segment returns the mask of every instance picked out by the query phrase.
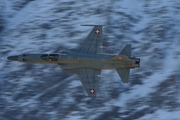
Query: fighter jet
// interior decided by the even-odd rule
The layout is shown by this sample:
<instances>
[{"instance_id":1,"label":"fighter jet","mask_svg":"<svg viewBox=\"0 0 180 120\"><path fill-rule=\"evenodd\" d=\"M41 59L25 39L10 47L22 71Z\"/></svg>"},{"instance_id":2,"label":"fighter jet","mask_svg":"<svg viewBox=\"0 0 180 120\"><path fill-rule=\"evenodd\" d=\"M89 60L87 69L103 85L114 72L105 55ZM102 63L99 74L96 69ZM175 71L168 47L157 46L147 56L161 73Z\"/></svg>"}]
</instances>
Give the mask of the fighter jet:
<instances>
[{"instance_id":1,"label":"fighter jet","mask_svg":"<svg viewBox=\"0 0 180 120\"><path fill-rule=\"evenodd\" d=\"M101 76L101 70L110 69L115 69L124 83L128 83L129 79L130 69L137 68L141 67L140 66L140 59L135 57L131 57L131 44L127 44L119 53L118 55L107 54L103 53L102 34L102 26L104 25L84 25L87 26L93 26L93 28L89 34L86 38L83 44L80 45L80 47L74 50L71 50L65 53L53 54L23 54L14 56L10 56L6 59L22 62L33 63L52 64L56 64L58 65L64 70L77 74L89 97L96 97L98 90L99 81Z\"/></svg>"}]
</instances>

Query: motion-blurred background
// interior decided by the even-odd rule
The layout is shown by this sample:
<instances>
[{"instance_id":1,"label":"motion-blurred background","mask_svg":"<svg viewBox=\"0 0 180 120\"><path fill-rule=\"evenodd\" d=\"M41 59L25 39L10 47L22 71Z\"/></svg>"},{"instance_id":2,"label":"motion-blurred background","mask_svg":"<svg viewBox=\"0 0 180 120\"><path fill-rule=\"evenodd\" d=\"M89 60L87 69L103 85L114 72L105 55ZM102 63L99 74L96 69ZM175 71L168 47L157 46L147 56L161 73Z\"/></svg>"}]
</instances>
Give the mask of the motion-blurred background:
<instances>
[{"instance_id":1,"label":"motion-blurred background","mask_svg":"<svg viewBox=\"0 0 180 120\"><path fill-rule=\"evenodd\" d=\"M0 120L180 120L180 65L179 61L180 51L180 0L98 0L94 1L84 0L14 0L0 0ZM130 43L133 48L132 55L141 58L141 67L138 69L131 70L130 81L128 84L123 84L120 79L116 71L110 70L102 71L97 97L93 99L88 97L77 76L62 70L58 65L49 65L21 63L7 60L6 56L28 53L57 53L78 47L79 45L89 33L92 27L88 26L79 26L82 24L105 24L103 30L104 52L112 54L117 54L125 44Z\"/></svg>"}]
</instances>

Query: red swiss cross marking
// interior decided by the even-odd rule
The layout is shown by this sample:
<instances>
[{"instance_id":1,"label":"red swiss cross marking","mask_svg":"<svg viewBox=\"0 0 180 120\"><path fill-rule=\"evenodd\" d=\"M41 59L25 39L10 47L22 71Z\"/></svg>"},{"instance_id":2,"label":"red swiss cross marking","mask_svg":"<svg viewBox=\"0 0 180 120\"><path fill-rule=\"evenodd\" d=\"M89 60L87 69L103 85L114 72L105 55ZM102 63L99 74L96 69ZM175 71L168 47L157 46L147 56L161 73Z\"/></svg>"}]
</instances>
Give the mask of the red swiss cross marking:
<instances>
[{"instance_id":1,"label":"red swiss cross marking","mask_svg":"<svg viewBox=\"0 0 180 120\"><path fill-rule=\"evenodd\" d=\"M99 28L98 30L97 28L95 31L96 34L99 34L100 32Z\"/></svg>"},{"instance_id":2,"label":"red swiss cross marking","mask_svg":"<svg viewBox=\"0 0 180 120\"><path fill-rule=\"evenodd\" d=\"M119 55L118 58L118 59L122 59Z\"/></svg>"},{"instance_id":3,"label":"red swiss cross marking","mask_svg":"<svg viewBox=\"0 0 180 120\"><path fill-rule=\"evenodd\" d=\"M95 91L92 87L92 89L90 89L90 93L93 94L95 93Z\"/></svg>"}]
</instances>

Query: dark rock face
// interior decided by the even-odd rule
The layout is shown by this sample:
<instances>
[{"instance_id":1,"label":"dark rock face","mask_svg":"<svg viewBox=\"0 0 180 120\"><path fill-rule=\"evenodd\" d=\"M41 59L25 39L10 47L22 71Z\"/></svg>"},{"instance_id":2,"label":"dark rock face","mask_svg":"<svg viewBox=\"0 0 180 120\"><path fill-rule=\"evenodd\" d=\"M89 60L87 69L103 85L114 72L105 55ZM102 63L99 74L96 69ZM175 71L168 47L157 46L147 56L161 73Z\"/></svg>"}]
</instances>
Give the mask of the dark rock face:
<instances>
[{"instance_id":1,"label":"dark rock face","mask_svg":"<svg viewBox=\"0 0 180 120\"><path fill-rule=\"evenodd\" d=\"M4 28L5 24L5 22L3 18L3 15L0 14L0 34Z\"/></svg>"}]
</instances>

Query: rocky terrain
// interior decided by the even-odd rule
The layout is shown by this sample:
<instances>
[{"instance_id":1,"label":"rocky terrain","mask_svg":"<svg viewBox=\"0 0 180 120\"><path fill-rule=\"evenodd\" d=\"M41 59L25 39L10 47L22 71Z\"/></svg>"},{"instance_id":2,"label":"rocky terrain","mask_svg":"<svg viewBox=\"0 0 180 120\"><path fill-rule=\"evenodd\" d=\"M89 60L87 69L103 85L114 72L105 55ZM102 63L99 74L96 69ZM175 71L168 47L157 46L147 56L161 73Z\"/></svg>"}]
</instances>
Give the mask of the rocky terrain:
<instances>
[{"instance_id":1,"label":"rocky terrain","mask_svg":"<svg viewBox=\"0 0 180 120\"><path fill-rule=\"evenodd\" d=\"M180 1L176 0L108 0L86 1L64 0L59 1L53 0L13 0L9 1L5 0L0 0L0 79L0 120L180 120L180 65L179 61L180 51ZM57 53L78 47L93 27L85 26L79 26L82 24L105 24L103 31L103 39L106 53L114 54L118 54L124 45L130 43L133 48L133 56L141 57L141 68L131 70L130 82L127 84L122 83L116 71L110 70L102 71L102 76L100 81L99 90L97 97L93 99L88 97L77 76L62 70L58 65L29 64L10 61L6 59L7 56L27 53Z\"/></svg>"}]
</instances>

